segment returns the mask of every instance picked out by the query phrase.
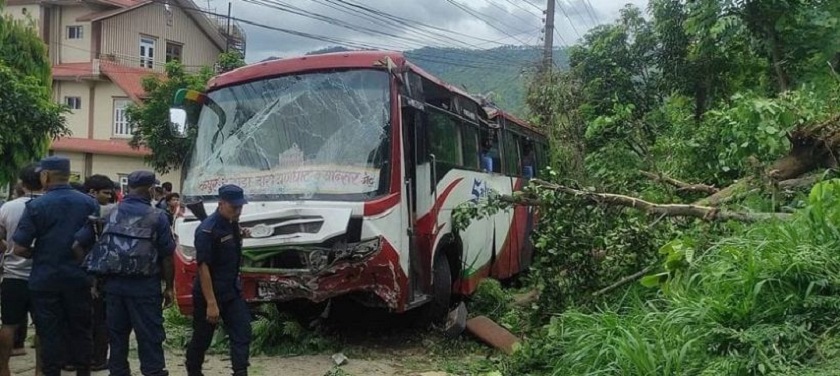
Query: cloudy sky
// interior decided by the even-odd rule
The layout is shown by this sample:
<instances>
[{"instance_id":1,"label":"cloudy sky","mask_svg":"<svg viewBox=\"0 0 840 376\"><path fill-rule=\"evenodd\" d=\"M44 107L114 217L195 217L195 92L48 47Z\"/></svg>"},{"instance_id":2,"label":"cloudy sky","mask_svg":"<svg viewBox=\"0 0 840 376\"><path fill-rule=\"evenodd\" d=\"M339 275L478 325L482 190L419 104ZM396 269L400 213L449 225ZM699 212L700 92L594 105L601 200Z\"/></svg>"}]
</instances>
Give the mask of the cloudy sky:
<instances>
[{"instance_id":1,"label":"cloudy sky","mask_svg":"<svg viewBox=\"0 0 840 376\"><path fill-rule=\"evenodd\" d=\"M491 48L506 44L519 45L541 44L542 10L545 6L546 0L232 0L233 16L250 22L307 34L316 37L327 37L326 41L294 35L253 25L244 25L247 35L247 62L258 61L270 56L286 57L340 44L402 50L412 49L427 45L453 47ZM595 25L612 21L625 4L632 3L643 8L647 0L557 0L555 45L572 44ZM386 27L381 21L373 20L368 10L346 4L354 4L403 19ZM209 7L219 13L226 13L228 0L194 0L201 7ZM426 27L426 35L417 29ZM481 18L495 21L490 25ZM428 26L446 30L429 30Z\"/></svg>"}]
</instances>

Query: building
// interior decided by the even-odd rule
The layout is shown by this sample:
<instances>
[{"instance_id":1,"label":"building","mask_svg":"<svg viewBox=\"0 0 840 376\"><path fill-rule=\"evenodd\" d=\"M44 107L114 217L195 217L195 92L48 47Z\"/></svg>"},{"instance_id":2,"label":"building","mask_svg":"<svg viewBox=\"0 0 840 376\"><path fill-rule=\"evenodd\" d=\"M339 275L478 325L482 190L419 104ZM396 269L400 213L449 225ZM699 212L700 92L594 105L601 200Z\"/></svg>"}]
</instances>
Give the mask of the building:
<instances>
[{"instance_id":1,"label":"building","mask_svg":"<svg viewBox=\"0 0 840 376\"><path fill-rule=\"evenodd\" d=\"M71 110L66 119L72 135L52 142L50 154L69 157L74 174L81 178L94 174L104 174L125 186L127 174L136 169L151 169L142 160L149 150L136 150L127 145L132 133L125 116L126 105L141 102L145 95L141 83L143 78L152 74L163 75L165 62L178 58L189 70L197 70L204 66L214 66L218 56L230 44L217 21L209 18L190 0L8 0L4 11L16 18L31 19L48 48L53 67L53 94L56 101L66 104ZM176 190L180 190L180 171L173 171L158 179L172 182Z\"/></svg>"}]
</instances>

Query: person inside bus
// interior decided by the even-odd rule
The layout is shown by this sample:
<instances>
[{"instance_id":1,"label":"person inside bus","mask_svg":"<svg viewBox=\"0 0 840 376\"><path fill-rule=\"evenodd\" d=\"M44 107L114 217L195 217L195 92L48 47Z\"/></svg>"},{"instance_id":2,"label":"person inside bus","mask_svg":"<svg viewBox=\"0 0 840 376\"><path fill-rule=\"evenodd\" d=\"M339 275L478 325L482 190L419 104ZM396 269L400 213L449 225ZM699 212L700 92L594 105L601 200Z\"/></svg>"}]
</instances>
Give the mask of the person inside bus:
<instances>
[{"instance_id":1,"label":"person inside bus","mask_svg":"<svg viewBox=\"0 0 840 376\"><path fill-rule=\"evenodd\" d=\"M491 135L486 135L482 137L481 148L479 153L480 165L482 171L492 173L501 173L501 161L498 153L498 149Z\"/></svg>"},{"instance_id":2,"label":"person inside bus","mask_svg":"<svg viewBox=\"0 0 840 376\"><path fill-rule=\"evenodd\" d=\"M492 143L489 138L485 138L482 140L481 149L479 155L481 171L486 172L493 172L493 161L490 151L492 147Z\"/></svg>"},{"instance_id":3,"label":"person inside bus","mask_svg":"<svg viewBox=\"0 0 840 376\"><path fill-rule=\"evenodd\" d=\"M526 179L530 179L534 178L535 174L536 164L534 149L532 142L524 142L522 149L522 167L523 175Z\"/></svg>"}]
</instances>

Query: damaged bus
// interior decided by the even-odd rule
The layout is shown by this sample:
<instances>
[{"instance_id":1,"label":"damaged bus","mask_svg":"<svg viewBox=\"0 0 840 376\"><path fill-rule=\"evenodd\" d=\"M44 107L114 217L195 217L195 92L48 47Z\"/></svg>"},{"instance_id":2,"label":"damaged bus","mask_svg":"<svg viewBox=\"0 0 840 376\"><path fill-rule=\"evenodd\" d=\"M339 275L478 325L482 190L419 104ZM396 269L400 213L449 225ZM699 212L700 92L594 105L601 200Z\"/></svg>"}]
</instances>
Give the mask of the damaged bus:
<instances>
[{"instance_id":1,"label":"damaged bus","mask_svg":"<svg viewBox=\"0 0 840 376\"><path fill-rule=\"evenodd\" d=\"M244 239L241 265L242 293L248 302L280 302L303 299L316 303L346 295L364 303L400 313L424 305L432 318L444 317L454 296L470 295L483 277L508 278L527 268L533 253L529 235L536 219L532 209L520 207L474 221L468 228L456 233L452 227L452 210L461 203L478 200L490 193L509 194L519 189L546 164L546 136L523 122L428 74L399 53L366 51L317 55L257 63L217 76L209 82L206 92L183 91L178 93L185 104L170 111L175 132L181 135L191 132L196 136L183 170L182 196L193 210L174 224L179 242L175 258L177 303L184 314L192 313L191 289L197 271L193 238L201 217L214 210L218 186L235 183L243 188L250 203L243 208L240 225L250 229L251 237Z\"/></svg>"}]
</instances>

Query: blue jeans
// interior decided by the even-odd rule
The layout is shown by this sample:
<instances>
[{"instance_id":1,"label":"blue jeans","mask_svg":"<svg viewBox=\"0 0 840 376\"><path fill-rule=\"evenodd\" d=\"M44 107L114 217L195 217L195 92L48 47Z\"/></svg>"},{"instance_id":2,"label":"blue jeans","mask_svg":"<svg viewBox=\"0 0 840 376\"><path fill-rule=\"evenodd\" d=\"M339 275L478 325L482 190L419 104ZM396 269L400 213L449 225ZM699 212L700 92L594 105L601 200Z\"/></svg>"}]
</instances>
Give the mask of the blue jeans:
<instances>
[{"instance_id":1,"label":"blue jeans","mask_svg":"<svg viewBox=\"0 0 840 376\"><path fill-rule=\"evenodd\" d=\"M247 370L249 366L249 353L251 337L251 318L248 306L241 297L223 302L218 302L220 314L225 329L230 339L230 356L234 375L247 375ZM207 304L203 296L194 294L193 299L194 308L193 317L193 335L187 349L186 358L186 364L188 375L200 375L206 352L211 344L216 327L206 321Z\"/></svg>"},{"instance_id":2,"label":"blue jeans","mask_svg":"<svg viewBox=\"0 0 840 376\"><path fill-rule=\"evenodd\" d=\"M108 294L106 301L106 312L105 317L108 329L110 346L109 369L111 376L127 376L131 374L128 361L129 343L129 336L133 329L137 340L141 374L145 376L164 376L168 375L165 364L163 345L165 338L162 310L162 295L143 297L131 297L112 294Z\"/></svg>"},{"instance_id":3,"label":"blue jeans","mask_svg":"<svg viewBox=\"0 0 840 376\"><path fill-rule=\"evenodd\" d=\"M92 312L90 288L83 288L65 291L31 291L33 315L41 347L42 369L44 376L61 376L62 357L68 349L70 353L66 355L67 363L77 368L79 374L89 374L92 349L92 339L91 320ZM69 348L65 345L64 338L65 329L68 336Z\"/></svg>"}]
</instances>

